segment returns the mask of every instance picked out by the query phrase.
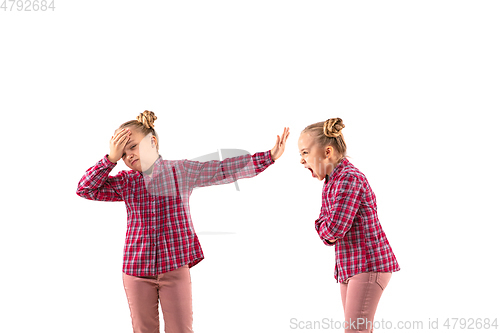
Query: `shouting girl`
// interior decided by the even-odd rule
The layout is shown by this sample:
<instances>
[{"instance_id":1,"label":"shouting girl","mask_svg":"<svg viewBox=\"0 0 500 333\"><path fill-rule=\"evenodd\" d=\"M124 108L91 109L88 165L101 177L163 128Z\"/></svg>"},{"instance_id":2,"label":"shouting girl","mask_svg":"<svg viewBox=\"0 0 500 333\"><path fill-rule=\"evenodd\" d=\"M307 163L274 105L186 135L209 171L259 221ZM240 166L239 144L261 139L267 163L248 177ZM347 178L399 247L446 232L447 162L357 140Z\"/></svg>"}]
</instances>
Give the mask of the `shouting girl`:
<instances>
[{"instance_id":1,"label":"shouting girl","mask_svg":"<svg viewBox=\"0 0 500 333\"><path fill-rule=\"evenodd\" d=\"M346 144L341 130L345 127L341 118L333 118L307 126L302 132L298 141L300 156L300 163L311 172L312 177L324 182L322 194L322 205L319 217L315 222L316 231L325 245L334 246L336 256L334 277L339 283L345 319L345 332L372 332L374 315L380 298L390 279L393 272L401 270L377 216L376 198L364 174L357 169L346 157Z\"/></svg>"}]
</instances>

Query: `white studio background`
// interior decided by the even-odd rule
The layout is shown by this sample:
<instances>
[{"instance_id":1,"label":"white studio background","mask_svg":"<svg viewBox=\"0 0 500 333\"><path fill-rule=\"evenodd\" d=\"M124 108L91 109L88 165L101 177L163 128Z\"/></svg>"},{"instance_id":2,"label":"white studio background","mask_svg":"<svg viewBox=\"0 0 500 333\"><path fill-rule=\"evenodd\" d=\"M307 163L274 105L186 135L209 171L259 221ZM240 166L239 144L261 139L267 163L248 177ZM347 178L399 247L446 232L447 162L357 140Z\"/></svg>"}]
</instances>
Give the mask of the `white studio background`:
<instances>
[{"instance_id":1,"label":"white studio background","mask_svg":"<svg viewBox=\"0 0 500 333\"><path fill-rule=\"evenodd\" d=\"M286 125L292 130L283 157L256 178L240 180L238 193L233 184L197 189L191 197L191 213L206 259L192 269L194 332L321 332L341 330L293 328L291 321L344 320L339 288L333 277L335 249L323 245L313 227L319 213L322 184L299 164L297 139L304 126L333 117L342 117L350 161L366 175L377 196L379 217L401 267L382 296L375 319L381 321L422 321L423 329L407 328L403 331L430 332L428 321L438 319L441 330L446 318L495 318L498 314L498 222L499 177L498 132L500 57L500 4L496 1L143 1L56 1L54 11L17 11L16 6L0 10L1 61L0 92L3 191L1 228L0 323L1 332L132 332L129 310L121 279L122 251L126 228L125 204L89 201L76 196L76 186L86 170L109 152L109 140L117 127L147 109L156 112L161 154L166 159L194 158L224 148L240 148L252 153L271 149ZM111 175L126 167L121 160Z\"/></svg>"}]
</instances>

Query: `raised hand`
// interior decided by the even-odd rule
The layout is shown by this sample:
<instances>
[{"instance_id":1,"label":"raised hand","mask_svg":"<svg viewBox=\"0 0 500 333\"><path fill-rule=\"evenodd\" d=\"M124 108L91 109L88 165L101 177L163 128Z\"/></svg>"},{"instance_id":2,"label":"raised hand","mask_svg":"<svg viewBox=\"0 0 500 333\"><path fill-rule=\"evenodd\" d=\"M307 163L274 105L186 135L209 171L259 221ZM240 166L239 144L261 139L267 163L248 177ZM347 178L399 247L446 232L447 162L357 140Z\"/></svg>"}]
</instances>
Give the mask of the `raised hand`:
<instances>
[{"instance_id":1,"label":"raised hand","mask_svg":"<svg viewBox=\"0 0 500 333\"><path fill-rule=\"evenodd\" d=\"M289 135L289 128L285 127L282 136L277 135L277 140L275 145L271 150L271 156L274 162L275 161L276 161L283 153L285 149L285 144L287 139Z\"/></svg>"},{"instance_id":2,"label":"raised hand","mask_svg":"<svg viewBox=\"0 0 500 333\"><path fill-rule=\"evenodd\" d=\"M108 156L109 161L115 163L122 158L125 146L127 143L131 134L129 129L124 128L117 133L113 136L112 137L110 141L110 153Z\"/></svg>"}]
</instances>

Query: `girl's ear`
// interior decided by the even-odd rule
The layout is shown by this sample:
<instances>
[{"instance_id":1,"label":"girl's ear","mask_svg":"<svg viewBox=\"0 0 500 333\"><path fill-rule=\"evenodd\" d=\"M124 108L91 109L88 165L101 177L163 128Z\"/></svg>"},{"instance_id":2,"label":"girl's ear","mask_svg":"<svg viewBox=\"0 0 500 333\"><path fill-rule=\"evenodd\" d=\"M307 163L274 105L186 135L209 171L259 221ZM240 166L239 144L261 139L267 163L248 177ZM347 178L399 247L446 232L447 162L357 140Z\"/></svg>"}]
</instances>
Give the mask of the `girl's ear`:
<instances>
[{"instance_id":1,"label":"girl's ear","mask_svg":"<svg viewBox=\"0 0 500 333\"><path fill-rule=\"evenodd\" d=\"M331 147L327 146L325 150L325 154L326 158L329 158L331 154Z\"/></svg>"},{"instance_id":2,"label":"girl's ear","mask_svg":"<svg viewBox=\"0 0 500 333\"><path fill-rule=\"evenodd\" d=\"M326 152L326 158L333 157L334 153L333 151L333 147L331 146L327 146L326 149L325 154Z\"/></svg>"}]
</instances>

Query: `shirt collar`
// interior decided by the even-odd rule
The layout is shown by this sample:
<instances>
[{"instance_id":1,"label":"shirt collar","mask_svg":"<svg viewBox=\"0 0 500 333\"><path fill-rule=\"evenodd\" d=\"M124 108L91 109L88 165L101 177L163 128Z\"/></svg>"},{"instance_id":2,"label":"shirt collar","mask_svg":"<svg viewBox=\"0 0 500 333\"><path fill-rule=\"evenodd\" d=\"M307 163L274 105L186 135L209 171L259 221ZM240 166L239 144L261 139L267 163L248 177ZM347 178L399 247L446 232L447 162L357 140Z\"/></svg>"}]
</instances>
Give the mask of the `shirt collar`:
<instances>
[{"instance_id":1,"label":"shirt collar","mask_svg":"<svg viewBox=\"0 0 500 333\"><path fill-rule=\"evenodd\" d=\"M337 175L349 162L347 158L345 156L335 167L330 174L325 177L325 181L324 184L328 183L330 179L333 179L335 175Z\"/></svg>"}]
</instances>

